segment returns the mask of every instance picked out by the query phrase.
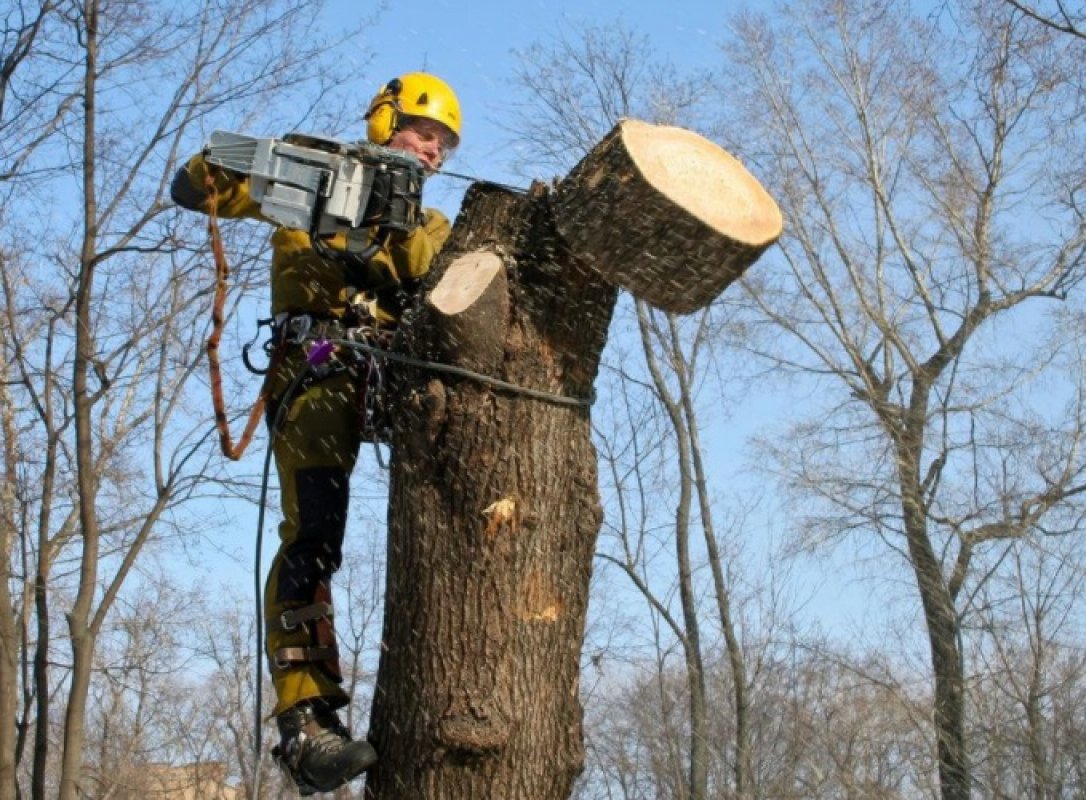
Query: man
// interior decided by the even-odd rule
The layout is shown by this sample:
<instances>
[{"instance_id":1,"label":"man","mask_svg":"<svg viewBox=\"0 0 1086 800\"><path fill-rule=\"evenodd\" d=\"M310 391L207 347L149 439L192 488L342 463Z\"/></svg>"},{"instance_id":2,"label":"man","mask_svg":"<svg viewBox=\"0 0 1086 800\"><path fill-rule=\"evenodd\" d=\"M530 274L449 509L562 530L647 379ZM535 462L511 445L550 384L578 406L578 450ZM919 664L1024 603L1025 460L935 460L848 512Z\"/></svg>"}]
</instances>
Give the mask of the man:
<instances>
[{"instance_id":1,"label":"man","mask_svg":"<svg viewBox=\"0 0 1086 800\"><path fill-rule=\"evenodd\" d=\"M302 381L291 397L283 397L306 362L302 346L294 345L285 352L279 367L269 378L269 420L282 420L271 436L281 489L280 547L269 570L265 597L267 653L277 696L275 714L282 740L274 752L304 794L333 790L371 767L378 757L369 742L353 741L335 713L350 699L343 690L331 606L331 577L339 567L348 506L349 479L363 436L360 369L346 362L319 380ZM364 293L375 300L368 306L381 326L395 324L407 293L415 287L450 234L449 220L436 210L426 209L422 224L411 232L372 230L366 260L338 260L333 252L346 246L342 234L314 245L307 232L278 226L272 234L271 311L281 321L305 317L315 330L333 334L357 313L357 299ZM415 71L388 82L370 102L366 116L369 141L413 154L430 171L437 170L460 139L459 102L449 85L432 75ZM209 196L214 190L217 212L221 217L265 219L249 194L247 178L210 166L199 154L177 173L170 192L179 206L207 213Z\"/></svg>"}]
</instances>

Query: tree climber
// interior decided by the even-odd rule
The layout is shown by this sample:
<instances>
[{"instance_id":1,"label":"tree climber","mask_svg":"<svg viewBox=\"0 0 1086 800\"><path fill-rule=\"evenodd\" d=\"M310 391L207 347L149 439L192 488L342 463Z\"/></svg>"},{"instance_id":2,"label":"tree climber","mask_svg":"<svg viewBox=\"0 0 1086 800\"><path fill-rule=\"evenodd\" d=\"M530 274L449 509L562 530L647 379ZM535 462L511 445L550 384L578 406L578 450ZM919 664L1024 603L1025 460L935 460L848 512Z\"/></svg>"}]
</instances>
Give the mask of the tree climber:
<instances>
[{"instance_id":1,"label":"tree climber","mask_svg":"<svg viewBox=\"0 0 1086 800\"><path fill-rule=\"evenodd\" d=\"M274 712L282 741L272 751L304 795L335 789L376 764L377 754L367 741L353 741L335 712L349 702L342 684L331 602L331 578L340 565L349 498L349 479L368 425L364 369L354 360L335 361L318 379L294 380L306 366L306 352L300 344L290 344L291 332L302 328L330 339L341 338L343 330L370 323L377 332L391 329L452 230L447 218L436 210L426 208L413 231L371 228L365 255L346 254L343 233L314 242L308 232L277 225L271 236L271 306L275 321L273 338L282 348L278 367L267 374L267 422L282 420L271 435L281 494L280 545L269 570L265 595L266 647L277 698ZM459 142L461 123L458 99L447 83L431 74L411 72L386 83L371 100L365 117L369 142L413 154L427 171L436 171ZM170 191L175 202L187 209L233 218L267 219L249 193L249 178L214 166L197 154L177 173ZM283 396L292 385L298 386L290 397Z\"/></svg>"}]
</instances>

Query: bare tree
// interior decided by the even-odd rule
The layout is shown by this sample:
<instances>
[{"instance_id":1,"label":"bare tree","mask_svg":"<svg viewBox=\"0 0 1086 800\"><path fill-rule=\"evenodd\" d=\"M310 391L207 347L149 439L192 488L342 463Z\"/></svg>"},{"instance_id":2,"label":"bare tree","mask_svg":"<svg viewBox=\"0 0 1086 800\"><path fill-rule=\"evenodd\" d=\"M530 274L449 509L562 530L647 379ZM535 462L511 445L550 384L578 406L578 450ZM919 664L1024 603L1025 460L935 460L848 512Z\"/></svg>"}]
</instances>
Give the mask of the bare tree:
<instances>
[{"instance_id":1,"label":"bare tree","mask_svg":"<svg viewBox=\"0 0 1086 800\"><path fill-rule=\"evenodd\" d=\"M1004 0L1011 6L1032 19L1054 30L1086 40L1086 8L1081 7L1075 8L1062 0L1054 0L1047 2L1026 3L1019 0Z\"/></svg>"},{"instance_id":2,"label":"bare tree","mask_svg":"<svg viewBox=\"0 0 1086 800\"><path fill-rule=\"evenodd\" d=\"M175 703L181 704L183 682L194 661L186 651L189 631L187 613L199 600L195 590L181 591L175 586L175 578L158 569L139 576L140 590L131 597L120 595L110 621L100 634L90 683L87 722L87 742L83 770L88 793L98 797L129 796L147 792L148 765L173 761L178 748L169 726Z\"/></svg>"},{"instance_id":3,"label":"bare tree","mask_svg":"<svg viewBox=\"0 0 1086 800\"><path fill-rule=\"evenodd\" d=\"M1081 779L1078 754L1081 743L1062 721L1083 718L1086 687L1086 664L1081 647L1083 631L1076 618L1083 591L1083 572L1075 541L1053 539L1046 548L1029 548L1017 542L1004 557L1008 568L995 576L977 595L969 624L976 632L970 654L978 672L970 687L969 702L976 709L971 727L976 742L978 783L986 796L1043 800L1067 796Z\"/></svg>"},{"instance_id":4,"label":"bare tree","mask_svg":"<svg viewBox=\"0 0 1086 800\"><path fill-rule=\"evenodd\" d=\"M653 52L650 39L617 20L613 25L579 29L549 43L539 42L529 47L520 58L514 78L525 99L513 103L509 116L499 121L512 136L516 151L523 154L521 168L527 178L539 178L541 170L568 171L619 119L626 116L692 127L705 116L703 103L713 79L707 70L684 75L667 62L650 57Z\"/></svg>"},{"instance_id":5,"label":"bare tree","mask_svg":"<svg viewBox=\"0 0 1086 800\"><path fill-rule=\"evenodd\" d=\"M821 797L870 798L929 797L935 794L928 755L930 747L929 693L894 674L902 668L884 654L837 649L807 633L803 642L782 643L774 652L761 685L770 696L763 698L756 726L763 745L758 763L760 794L765 797Z\"/></svg>"},{"instance_id":6,"label":"bare tree","mask_svg":"<svg viewBox=\"0 0 1086 800\"><path fill-rule=\"evenodd\" d=\"M2 275L5 471L12 480L5 498L4 562L6 574L24 577L22 595L8 594L17 583L3 580L3 606L22 627L2 629L5 659L21 658L22 718L15 722L15 681L2 683L0 776L4 793L17 791L14 765L19 755L33 753L30 795L45 798L50 752L49 719L64 712L57 795L66 799L78 795L87 743L85 727L98 641L143 549L154 541L200 534L201 524L184 510L219 474L208 445L208 403L192 404L189 390L201 359L207 288L213 279L187 242L204 238L172 209L165 192L180 157L198 148L209 126L277 119L269 99L308 96L282 109L298 123L324 98L346 96L349 85L337 77L325 37L304 35L320 4L245 0L184 6L105 0L59 0L13 6L3 45L0 84L4 207ZM61 614L67 627L67 657L62 656L55 625Z\"/></svg>"},{"instance_id":7,"label":"bare tree","mask_svg":"<svg viewBox=\"0 0 1086 800\"><path fill-rule=\"evenodd\" d=\"M263 657L255 645L255 621L249 612L251 602L227 595L221 619L205 619L197 627L196 651L200 662L206 664L206 679L193 687L173 726L186 739L183 754L190 761L223 760L240 779L239 795L250 800L266 797L289 797L295 795L294 788L267 757L254 759L254 747L263 755L273 743L268 731L254 719L256 689L254 681L256 659ZM270 699L274 695L269 676L265 675L264 685L259 688L267 700L262 707L271 708Z\"/></svg>"},{"instance_id":8,"label":"bare tree","mask_svg":"<svg viewBox=\"0 0 1086 800\"><path fill-rule=\"evenodd\" d=\"M901 667L883 654L836 649L810 632L804 632L804 641L788 641L785 636L763 650L757 692L760 702L753 706L750 722L754 743L752 796L785 800L800 800L813 797L836 797L869 800L935 796L937 790L930 776L930 697L923 687L902 680L894 674ZM670 749L676 740L675 729L684 727L686 680L680 659L673 659L654 675L641 670L608 686L606 703L591 721L590 766L576 797L580 800L615 798L630 800L683 796L685 777ZM713 736L732 736L727 658L708 661L709 674L720 677L708 698ZM725 758L710 764L710 786L714 797L736 796Z\"/></svg>"},{"instance_id":9,"label":"bare tree","mask_svg":"<svg viewBox=\"0 0 1086 800\"><path fill-rule=\"evenodd\" d=\"M781 476L822 510L805 520L808 533L831 536L862 532L875 537L908 564L926 628L934 690L933 702L941 792L946 800L967 798L971 789L961 622L972 596L991 573L1009 542L1077 530L1075 507L1086 484L1081 391L1074 380L1039 405L1034 387L1065 340L1042 320L1043 302L1066 299L1081 280L1086 231L1079 199L1083 183L1081 134L1068 116L1077 105L1077 62L1053 42L1051 34L1002 5L979 4L962 9L960 18L910 16L897 4L833 0L788 7L772 18L746 17L736 27L731 56L730 121L784 202L789 228L778 269L752 273L749 298L768 325L761 352L780 369L798 371L818 382L812 409L771 451ZM1014 333L1028 314L1038 335L1027 338ZM1063 155L1057 160L1033 157L1056 141ZM1067 401L1063 413L1051 410L1057 396Z\"/></svg>"}]
</instances>

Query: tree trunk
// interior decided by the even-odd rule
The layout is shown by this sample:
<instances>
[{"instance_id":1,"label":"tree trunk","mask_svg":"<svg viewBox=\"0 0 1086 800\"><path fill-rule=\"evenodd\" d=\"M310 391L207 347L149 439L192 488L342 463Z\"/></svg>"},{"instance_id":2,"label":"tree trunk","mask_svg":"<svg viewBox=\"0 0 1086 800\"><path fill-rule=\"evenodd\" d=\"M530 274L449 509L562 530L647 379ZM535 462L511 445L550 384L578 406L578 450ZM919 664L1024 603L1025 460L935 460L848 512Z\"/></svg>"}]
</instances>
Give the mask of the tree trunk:
<instances>
[{"instance_id":1,"label":"tree trunk","mask_svg":"<svg viewBox=\"0 0 1086 800\"><path fill-rule=\"evenodd\" d=\"M93 367L95 345L92 306L97 238L97 210L95 177L97 47L98 4L93 0L84 6L84 52L85 56L83 146L83 201L84 227L76 305L76 344L73 367L73 398L79 520L82 549L77 593L67 620L72 651L72 662L64 724L59 800L75 800L80 795L87 706L96 634L89 624L97 583L99 539L92 411L95 400L87 377Z\"/></svg>"},{"instance_id":2,"label":"tree trunk","mask_svg":"<svg viewBox=\"0 0 1086 800\"><path fill-rule=\"evenodd\" d=\"M656 362L649 327L648 313L644 305L637 303L637 313L643 348L656 391L669 417L675 436L678 494L674 519L674 528L678 590L683 618L682 642L687 681L689 762L685 800L705 800L708 794L709 762L710 757L708 724L707 687L698 611L698 600L694 577L695 570L691 554L692 505L696 492L702 495L704 487L699 486L694 468L697 456L692 438L692 428L683 414L683 404L671 394L666 381ZM666 353L678 380L680 395L685 391L679 353ZM706 517L701 520L702 527L711 524Z\"/></svg>"},{"instance_id":3,"label":"tree trunk","mask_svg":"<svg viewBox=\"0 0 1086 800\"><path fill-rule=\"evenodd\" d=\"M934 678L934 723L937 739L937 751L941 800L969 800L971 793L971 775L968 764L965 725L965 678L959 640L961 628L954 601L933 548L927 527L920 481L920 435L918 422L898 445L897 457L902 495L902 509L908 553L922 604L928 637Z\"/></svg>"},{"instance_id":4,"label":"tree trunk","mask_svg":"<svg viewBox=\"0 0 1086 800\"><path fill-rule=\"evenodd\" d=\"M384 636L370 735L382 757L366 788L376 798L530 798L567 798L583 763L582 714L577 687L593 552L601 516L588 407L551 401L428 370L398 370L391 391L403 401L393 435ZM578 264L551 232L549 194L524 197L473 188L442 262L450 265L428 304L404 332L409 352L563 398L589 397L615 301L615 288ZM449 281L476 285L478 301L463 309L449 299L465 293L448 290ZM469 311L478 320L469 337L458 319Z\"/></svg>"},{"instance_id":5,"label":"tree trunk","mask_svg":"<svg viewBox=\"0 0 1086 800\"><path fill-rule=\"evenodd\" d=\"M449 243L428 276L421 306L405 318L397 347L438 366L390 368L390 396L397 398L392 443L384 635L369 736L382 758L367 779L367 793L378 800L453 799L561 800L569 795L584 758L578 681L593 552L602 520L588 402L620 284L665 307L695 308L704 304L762 252L781 227L771 225L734 224L734 218L775 206L728 154L689 133L629 121L617 127L554 192L539 184L526 197L476 185L469 192ZM730 176L713 201L677 182L663 154L697 175ZM659 281L660 264L666 265L668 281ZM736 244L743 238L758 238L757 245Z\"/></svg>"},{"instance_id":6,"label":"tree trunk","mask_svg":"<svg viewBox=\"0 0 1086 800\"><path fill-rule=\"evenodd\" d=\"M18 585L13 569L15 555L14 551L18 517L16 492L17 468L15 428L11 398L7 388L7 371L5 363L3 371L4 382L0 387L0 430L3 434L3 484L0 488L0 556L4 559L0 567L0 666L0 797L15 796L17 788L17 737L18 659L20 651L20 632L12 588ZM0 332L0 344L4 337Z\"/></svg>"}]
</instances>

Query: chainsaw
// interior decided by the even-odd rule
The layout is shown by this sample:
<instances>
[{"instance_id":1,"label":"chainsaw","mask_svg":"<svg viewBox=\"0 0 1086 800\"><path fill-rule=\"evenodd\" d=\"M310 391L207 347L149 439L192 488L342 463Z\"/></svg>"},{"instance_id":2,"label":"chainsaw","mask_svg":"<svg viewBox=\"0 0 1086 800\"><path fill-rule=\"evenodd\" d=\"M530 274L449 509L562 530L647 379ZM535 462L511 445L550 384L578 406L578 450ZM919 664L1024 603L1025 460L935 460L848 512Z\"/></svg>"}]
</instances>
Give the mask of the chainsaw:
<instances>
[{"instance_id":1,"label":"chainsaw","mask_svg":"<svg viewBox=\"0 0 1086 800\"><path fill-rule=\"evenodd\" d=\"M327 137L293 133L280 138L256 137L225 131L213 131L203 152L206 162L249 178L249 192L267 218L283 226L307 231L317 239L344 233L347 253L360 254L372 248L370 230L375 227L392 231L412 231L422 220L421 193L426 171L422 163L410 153L366 142L345 142Z\"/></svg>"}]
</instances>

